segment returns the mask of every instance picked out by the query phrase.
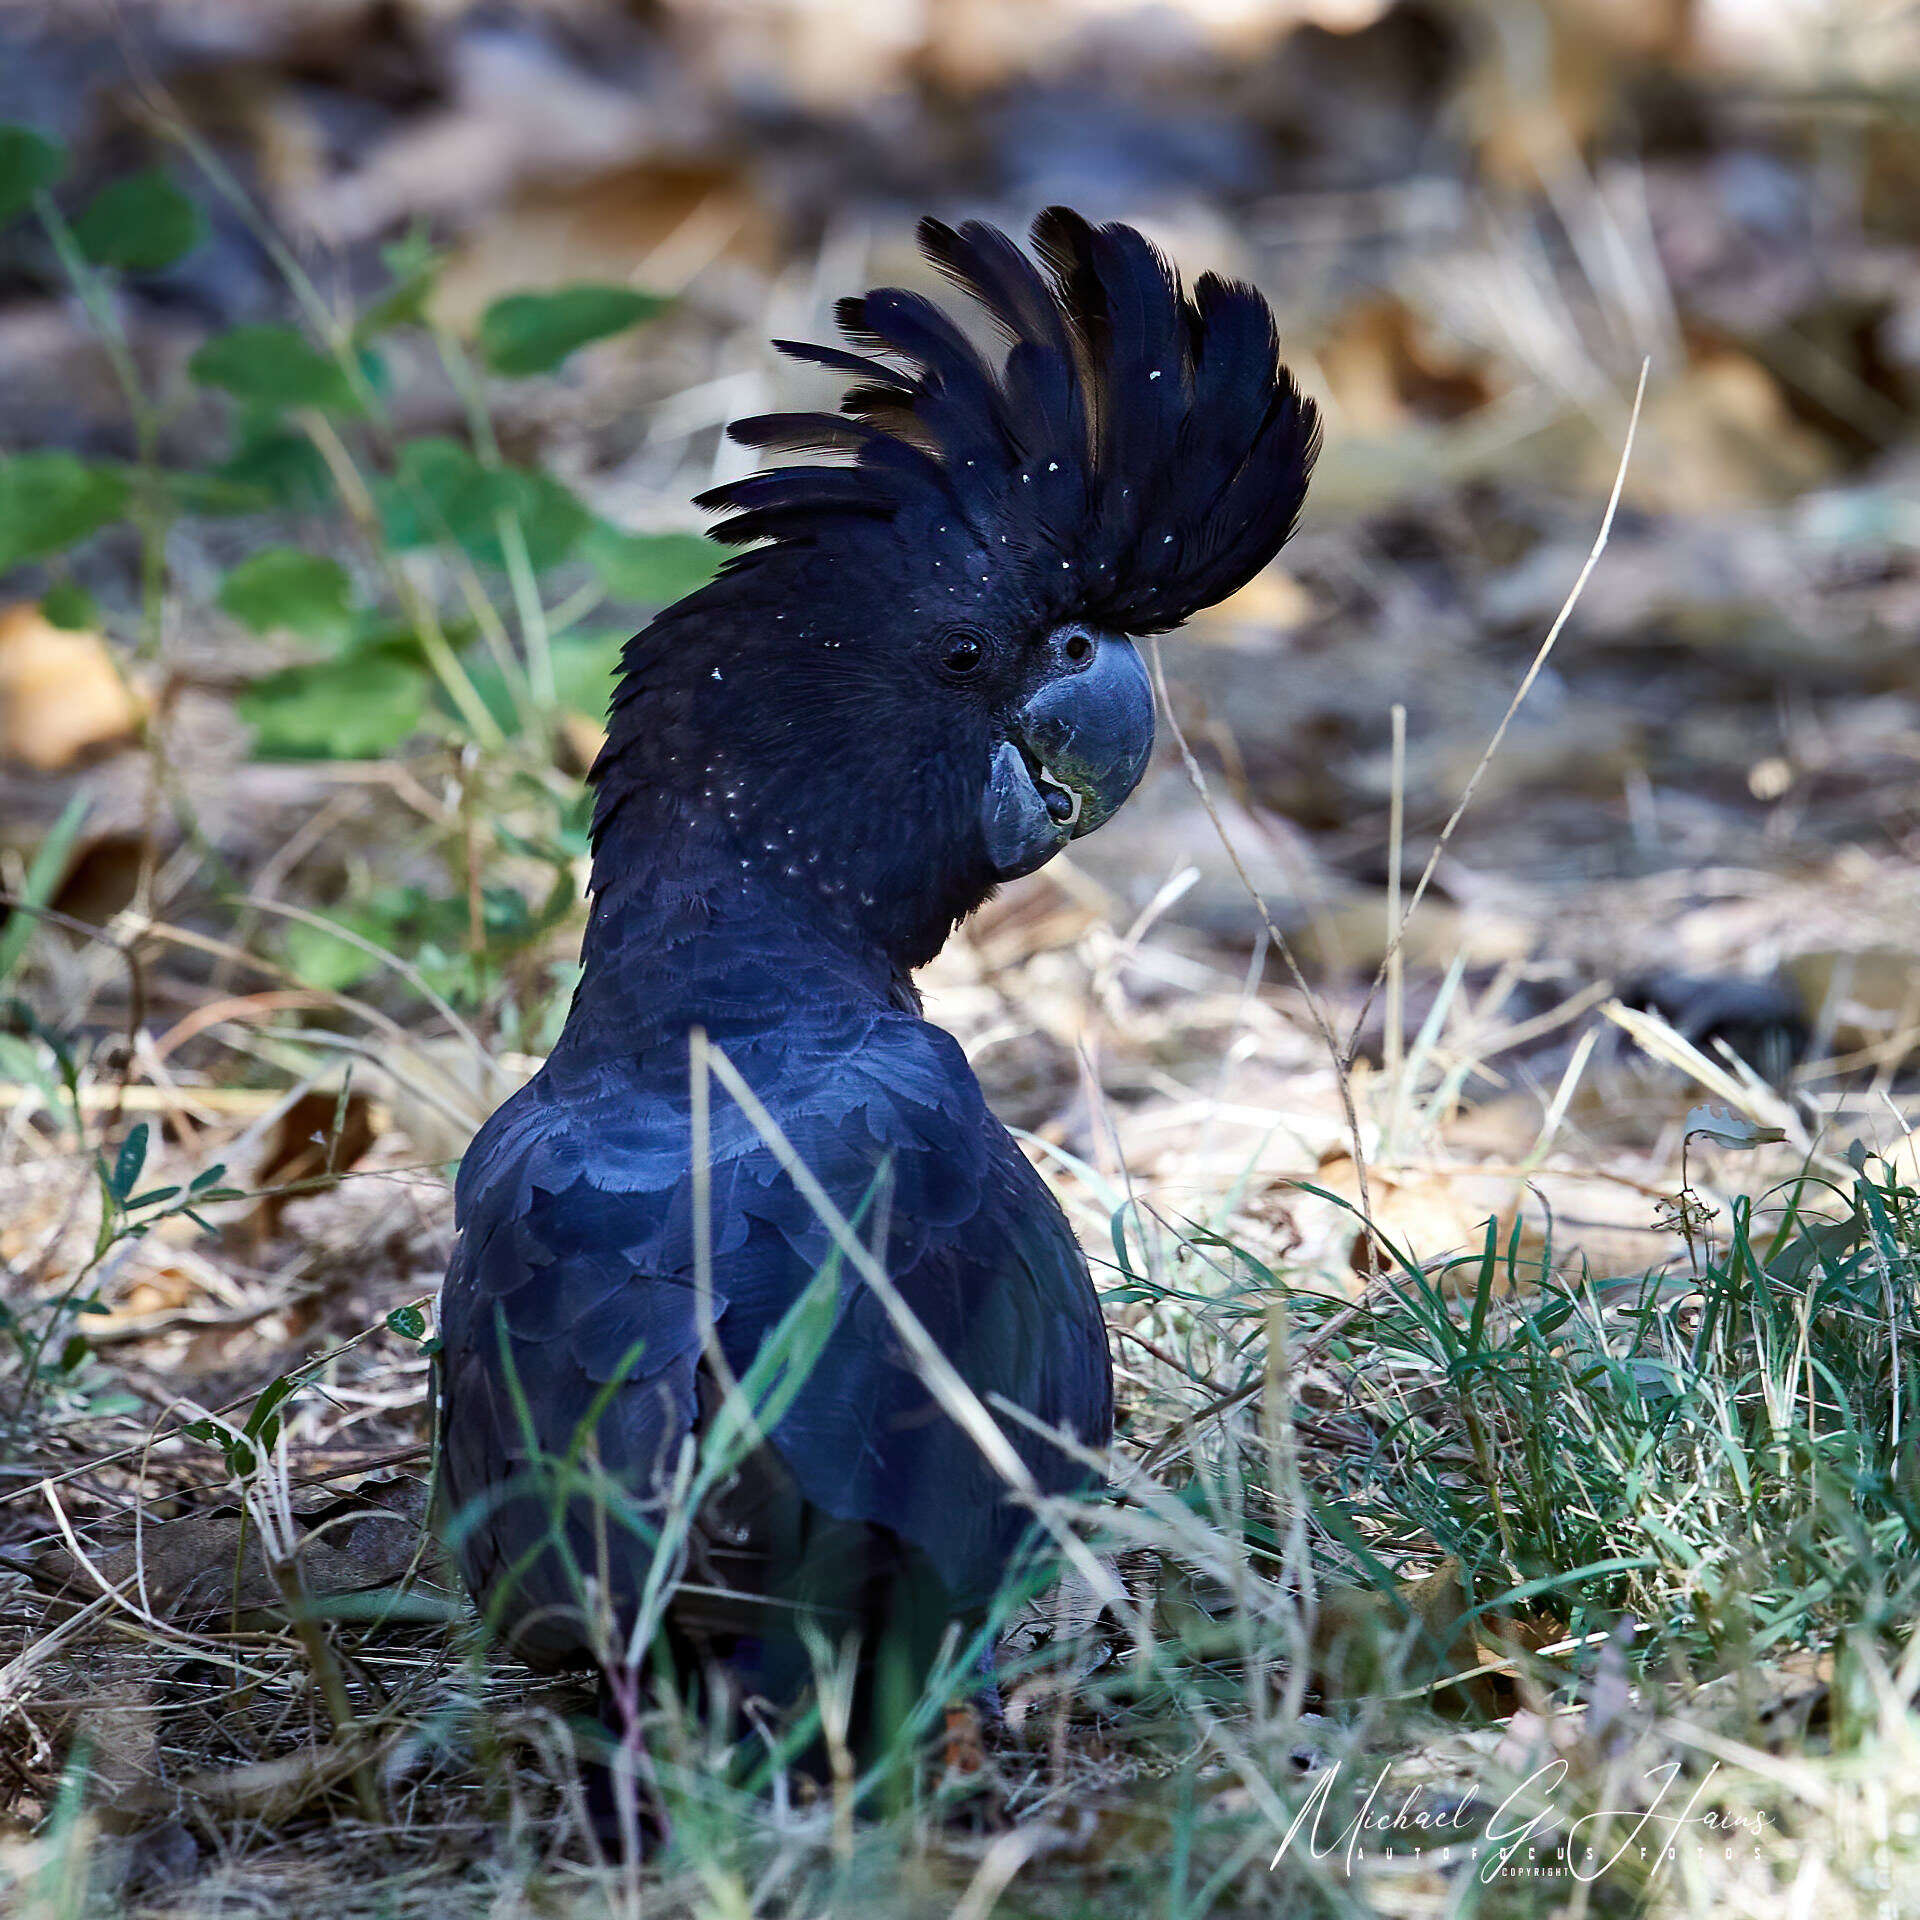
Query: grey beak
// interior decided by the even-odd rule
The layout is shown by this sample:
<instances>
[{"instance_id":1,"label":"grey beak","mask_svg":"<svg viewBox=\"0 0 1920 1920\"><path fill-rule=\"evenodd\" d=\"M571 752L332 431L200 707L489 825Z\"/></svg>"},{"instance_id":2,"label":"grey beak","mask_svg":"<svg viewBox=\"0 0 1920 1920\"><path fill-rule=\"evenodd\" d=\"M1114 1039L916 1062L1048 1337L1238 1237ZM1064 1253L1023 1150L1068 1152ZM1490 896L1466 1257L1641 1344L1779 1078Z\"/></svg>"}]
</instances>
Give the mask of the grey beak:
<instances>
[{"instance_id":1,"label":"grey beak","mask_svg":"<svg viewBox=\"0 0 1920 1920\"><path fill-rule=\"evenodd\" d=\"M988 857L1000 879L1033 872L1070 840L1090 832L1112 816L1136 786L1150 757L1154 734L1153 690L1145 667L1130 640L1110 635L1098 637L1090 657L1042 685L1012 718L1008 737L995 752L982 807L982 823Z\"/></svg>"}]
</instances>

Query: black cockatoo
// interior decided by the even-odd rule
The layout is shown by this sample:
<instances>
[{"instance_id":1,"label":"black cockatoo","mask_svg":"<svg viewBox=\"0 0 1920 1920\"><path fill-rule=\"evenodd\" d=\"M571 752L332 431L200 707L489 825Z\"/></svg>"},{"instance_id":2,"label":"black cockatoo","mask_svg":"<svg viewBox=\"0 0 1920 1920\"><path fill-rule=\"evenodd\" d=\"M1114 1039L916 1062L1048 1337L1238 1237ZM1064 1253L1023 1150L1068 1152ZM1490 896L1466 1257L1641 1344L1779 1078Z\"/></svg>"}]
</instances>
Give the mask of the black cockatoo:
<instances>
[{"instance_id":1,"label":"black cockatoo","mask_svg":"<svg viewBox=\"0 0 1920 1920\"><path fill-rule=\"evenodd\" d=\"M783 352L853 378L840 414L774 414L732 429L747 446L840 458L773 467L703 496L742 553L628 643L599 762L584 974L552 1058L482 1129L461 1166L440 1353L444 1484L466 1582L509 1643L536 1666L608 1663L629 1633L682 1459L773 1330L824 1270L830 1323L804 1380L677 1546L666 1638L784 1705L805 1680L797 1618L916 1640L986 1608L1030 1534L1032 1497L1084 1488L1086 1454L1111 1438L1112 1380L1100 1305L1062 1209L987 1106L958 1044L922 1018L911 975L994 890L1108 820L1141 777L1153 739L1152 689L1132 640L1169 629L1245 584L1291 534L1317 447L1316 413L1280 362L1271 310L1251 288L1205 275L1190 293L1140 233L1052 209L1033 225L1033 259L991 226L921 224L924 252L996 327L1006 352L987 355L929 298L892 288L841 303L838 319L855 350L780 343ZM902 1303L998 1425L1032 1481L1023 1502L902 1341ZM850 1261L768 1138L768 1117L876 1257L899 1295L893 1309ZM723 1053L766 1110L758 1121L715 1084L696 1181L691 1032ZM602 1496L566 1495L550 1464L566 1458L599 1474ZM1081 1443L1077 1457L994 1410L1002 1400Z\"/></svg>"}]
</instances>

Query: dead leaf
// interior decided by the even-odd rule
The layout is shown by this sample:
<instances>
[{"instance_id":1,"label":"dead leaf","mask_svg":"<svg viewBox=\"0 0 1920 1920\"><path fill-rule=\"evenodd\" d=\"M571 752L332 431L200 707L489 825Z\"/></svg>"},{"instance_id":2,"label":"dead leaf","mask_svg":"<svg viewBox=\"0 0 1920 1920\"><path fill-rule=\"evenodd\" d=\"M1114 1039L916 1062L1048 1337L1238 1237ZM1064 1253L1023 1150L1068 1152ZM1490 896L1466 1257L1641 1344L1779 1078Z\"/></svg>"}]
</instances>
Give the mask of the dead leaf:
<instances>
[{"instance_id":1,"label":"dead leaf","mask_svg":"<svg viewBox=\"0 0 1920 1920\"><path fill-rule=\"evenodd\" d=\"M1419 420L1450 421L1480 409L1496 396L1491 368L1470 349L1447 342L1426 321L1394 295L1374 297L1353 309L1331 330L1320 363L1348 431L1373 437L1392 434Z\"/></svg>"},{"instance_id":2,"label":"dead leaf","mask_svg":"<svg viewBox=\"0 0 1920 1920\"><path fill-rule=\"evenodd\" d=\"M113 1825L124 1825L177 1805L274 1828L341 1783L370 1758L367 1746L328 1742L303 1748L285 1756L226 1769L214 1769L191 1775L171 1788L153 1785L115 1805Z\"/></svg>"},{"instance_id":3,"label":"dead leaf","mask_svg":"<svg viewBox=\"0 0 1920 1920\"><path fill-rule=\"evenodd\" d=\"M1460 1256L1477 1256L1484 1243L1488 1219L1498 1220L1499 1253L1492 1288L1497 1297L1513 1290L1505 1255L1513 1221L1515 1183L1509 1177L1478 1174L1470 1167L1439 1171L1370 1164L1367 1169L1367 1191L1374 1231L1401 1253L1421 1263L1444 1295L1471 1288L1478 1282L1478 1257L1453 1265ZM1350 1155L1336 1151L1316 1171L1311 1183L1347 1200L1357 1211L1360 1191ZM1334 1223L1335 1247L1345 1244L1347 1261L1357 1276L1365 1273L1366 1235L1356 1214L1343 1209ZM1397 1264L1390 1253L1384 1257L1391 1266Z\"/></svg>"},{"instance_id":4,"label":"dead leaf","mask_svg":"<svg viewBox=\"0 0 1920 1920\"><path fill-rule=\"evenodd\" d=\"M62 770L90 752L130 737L137 726L140 711L100 634L56 628L35 604L22 602L0 612L0 756L46 773Z\"/></svg>"},{"instance_id":5,"label":"dead leaf","mask_svg":"<svg viewBox=\"0 0 1920 1920\"><path fill-rule=\"evenodd\" d=\"M337 1091L317 1089L302 1096L281 1116L269 1145L251 1180L256 1187L280 1190L265 1192L251 1218L251 1226L264 1238L274 1235L288 1204L330 1186L364 1156L377 1139L376 1109L365 1093L350 1091L342 1101Z\"/></svg>"},{"instance_id":6,"label":"dead leaf","mask_svg":"<svg viewBox=\"0 0 1920 1920\"><path fill-rule=\"evenodd\" d=\"M278 1615L283 1609L279 1585L261 1553L257 1529L245 1522L237 1506L225 1505L180 1519L149 1524L89 1553L98 1575L160 1618L185 1622L229 1613ZM415 1565L426 1517L427 1483L402 1477L370 1482L345 1496L314 1488L294 1501L300 1537L296 1552L303 1589L315 1600L367 1591L397 1582ZM87 1597L99 1589L96 1580L64 1547L48 1549L35 1558L34 1571L42 1581Z\"/></svg>"},{"instance_id":7,"label":"dead leaf","mask_svg":"<svg viewBox=\"0 0 1920 1920\"><path fill-rule=\"evenodd\" d=\"M1398 1583L1392 1596L1375 1588L1335 1586L1322 1591L1312 1636L1312 1653L1318 1686L1330 1698L1353 1699L1384 1691L1400 1692L1475 1669L1484 1654L1469 1613L1457 1558L1449 1557L1421 1579ZM1469 1702L1483 1711L1493 1711L1496 1701L1488 1681L1482 1676L1435 1693L1435 1704L1458 1710Z\"/></svg>"},{"instance_id":8,"label":"dead leaf","mask_svg":"<svg viewBox=\"0 0 1920 1920\"><path fill-rule=\"evenodd\" d=\"M1715 344L1699 349L1684 376L1649 392L1640 428L1641 451L1629 469L1625 497L1643 506L1696 514L1716 508L1771 504L1796 496L1831 473L1836 457L1826 442L1794 415L1775 376L1753 356L1733 346ZM1619 456L1594 447L1586 479L1604 490Z\"/></svg>"}]
</instances>

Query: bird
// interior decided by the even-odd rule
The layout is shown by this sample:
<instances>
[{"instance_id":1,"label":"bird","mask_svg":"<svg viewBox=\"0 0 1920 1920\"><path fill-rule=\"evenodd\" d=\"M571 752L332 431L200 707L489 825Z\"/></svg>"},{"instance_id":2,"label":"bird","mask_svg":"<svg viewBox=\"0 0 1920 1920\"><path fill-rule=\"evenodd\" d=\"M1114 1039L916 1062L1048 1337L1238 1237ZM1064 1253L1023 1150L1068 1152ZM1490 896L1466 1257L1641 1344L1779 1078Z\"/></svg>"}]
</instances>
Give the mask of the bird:
<instances>
[{"instance_id":1,"label":"bird","mask_svg":"<svg viewBox=\"0 0 1920 1920\"><path fill-rule=\"evenodd\" d=\"M1274 313L1252 286L1205 273L1191 287L1139 231L1052 207L1033 221L1028 250L988 223L921 221L922 252L967 305L972 332L927 293L883 286L836 307L845 346L775 341L784 354L850 382L837 412L774 413L734 424L732 437L776 462L702 494L727 563L626 643L597 762L583 967L562 1033L541 1070L486 1121L460 1164L436 1355L441 1487L455 1559L497 1638L536 1670L597 1669L612 1734L649 1660L778 1714L806 1699L822 1645L852 1648L858 1721L893 1726L940 1651L1044 1557L1047 1505L1096 1493L1115 1418L1107 1333L1086 1258L1045 1179L993 1114L958 1042L924 1017L913 976L983 901L1112 818L1141 777L1154 742L1153 686L1137 645L1243 587L1294 532L1319 444L1318 414L1282 361Z\"/></svg>"}]
</instances>

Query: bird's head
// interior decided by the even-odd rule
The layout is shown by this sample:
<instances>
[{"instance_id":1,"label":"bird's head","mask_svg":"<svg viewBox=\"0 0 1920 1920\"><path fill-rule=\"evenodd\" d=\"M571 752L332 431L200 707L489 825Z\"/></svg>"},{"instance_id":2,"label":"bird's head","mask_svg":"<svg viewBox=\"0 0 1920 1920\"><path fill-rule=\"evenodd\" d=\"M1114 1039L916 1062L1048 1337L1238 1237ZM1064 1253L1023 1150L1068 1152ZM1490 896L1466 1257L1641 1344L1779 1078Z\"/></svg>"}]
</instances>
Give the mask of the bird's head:
<instances>
[{"instance_id":1,"label":"bird's head","mask_svg":"<svg viewBox=\"0 0 1920 1920\"><path fill-rule=\"evenodd\" d=\"M1034 223L1036 262L993 227L922 222L920 241L936 267L984 308L1006 348L989 359L938 305L918 293L884 288L840 304L840 326L858 351L779 342L786 353L853 377L839 414L781 414L739 422L733 436L753 448L840 456L773 467L705 494L700 504L729 512L714 535L745 550L713 581L630 642L597 781L595 887L613 885L641 848L690 830L756 875L850 924L902 966L920 965L1000 881L1029 872L1113 815L1141 777L1153 743L1153 692L1134 640L1165 631L1245 584L1292 533L1318 443L1317 415L1280 361L1273 314L1252 288L1203 275L1191 293L1142 235L1054 208Z\"/></svg>"}]
</instances>

